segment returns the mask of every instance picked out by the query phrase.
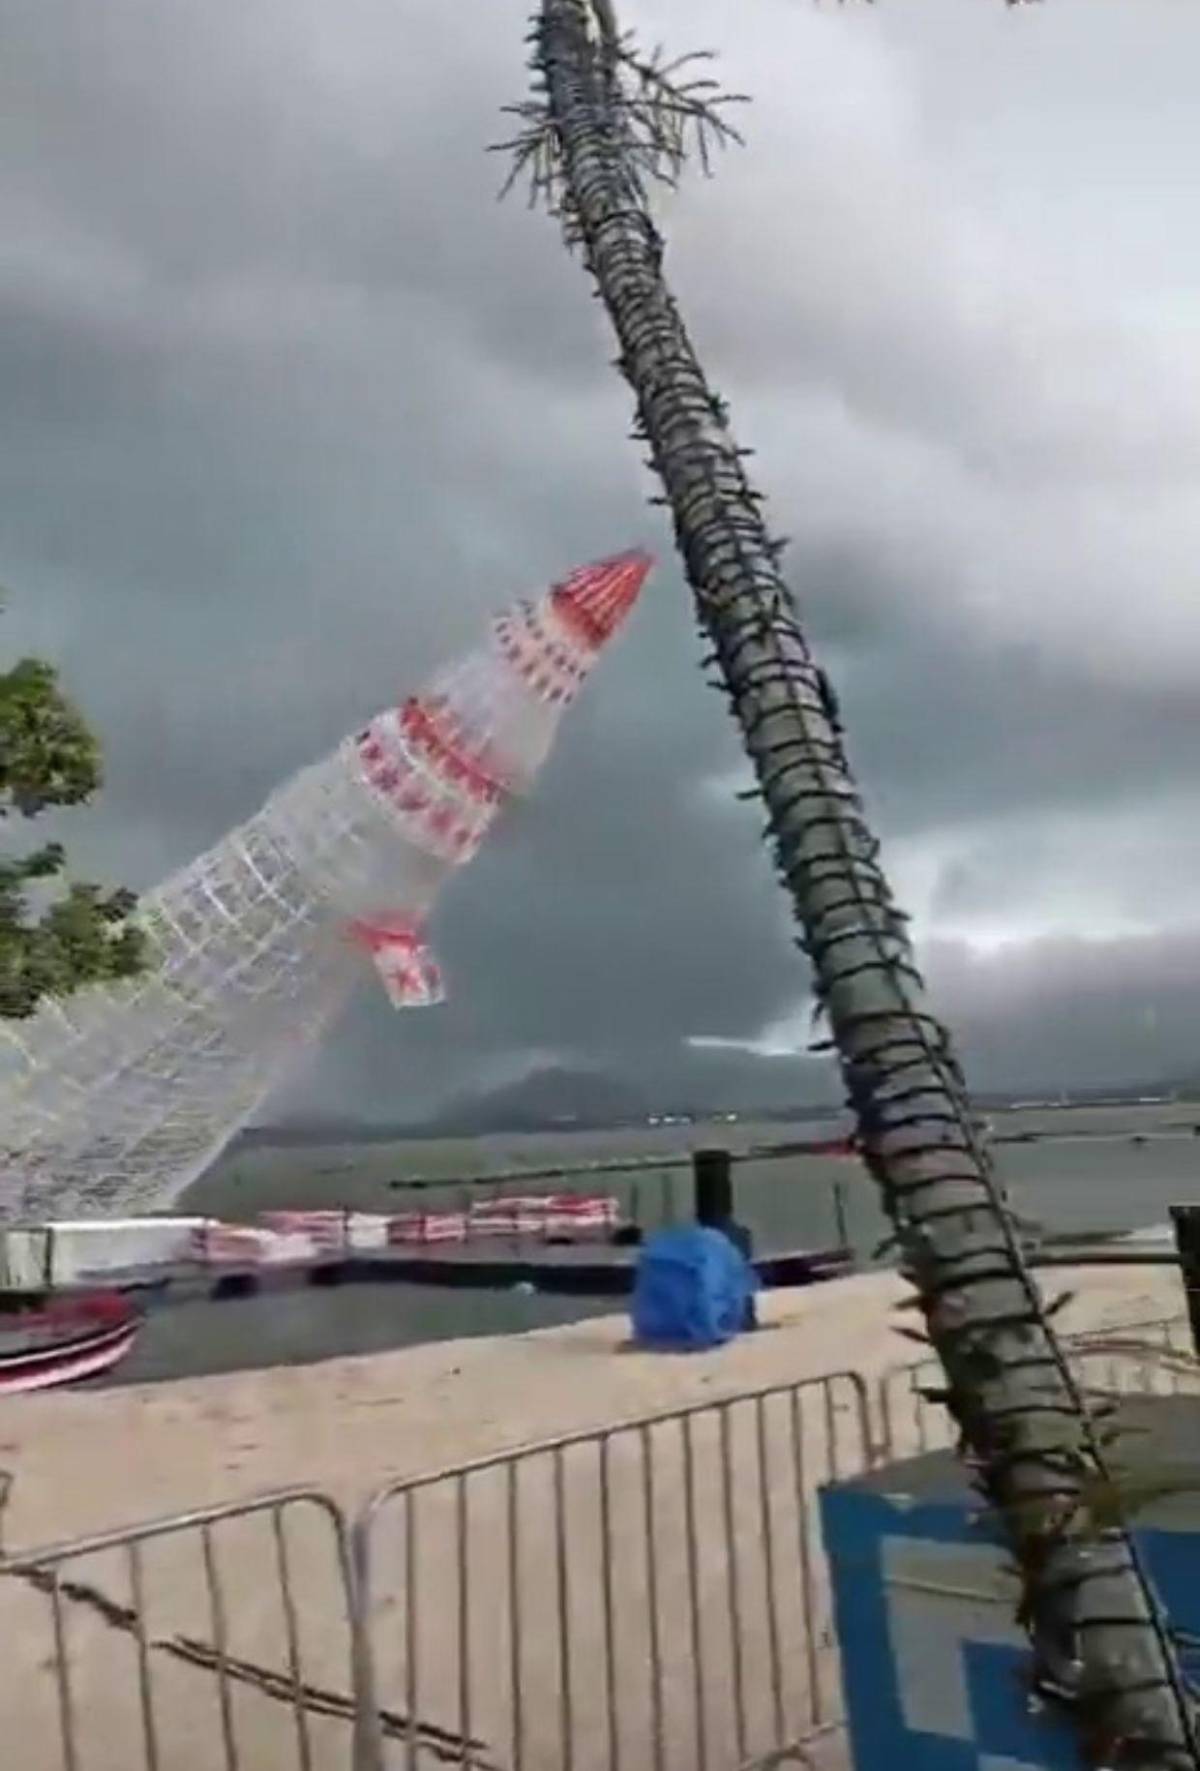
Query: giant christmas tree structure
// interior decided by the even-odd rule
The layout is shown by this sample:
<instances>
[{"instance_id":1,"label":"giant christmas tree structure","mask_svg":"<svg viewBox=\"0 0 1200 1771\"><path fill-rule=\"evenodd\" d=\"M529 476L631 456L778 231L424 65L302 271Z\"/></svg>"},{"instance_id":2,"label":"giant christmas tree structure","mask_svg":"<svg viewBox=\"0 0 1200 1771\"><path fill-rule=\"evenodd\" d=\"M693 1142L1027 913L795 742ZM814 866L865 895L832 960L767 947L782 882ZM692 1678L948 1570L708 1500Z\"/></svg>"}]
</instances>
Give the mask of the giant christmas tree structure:
<instances>
[{"instance_id":1,"label":"giant christmas tree structure","mask_svg":"<svg viewBox=\"0 0 1200 1771\"><path fill-rule=\"evenodd\" d=\"M579 569L535 603L521 602L495 620L485 644L280 787L251 819L143 899L138 911L150 941L150 962L143 978L44 1005L27 1021L4 1024L10 1044L0 1076L0 1217L26 1219L145 1210L168 1202L201 1173L345 1004L369 954L397 1007L439 1000L441 980L421 932L429 910L452 869L470 860L508 798L527 791L551 747L559 719L632 606L650 567L650 557L636 550Z\"/></svg>"}]
</instances>

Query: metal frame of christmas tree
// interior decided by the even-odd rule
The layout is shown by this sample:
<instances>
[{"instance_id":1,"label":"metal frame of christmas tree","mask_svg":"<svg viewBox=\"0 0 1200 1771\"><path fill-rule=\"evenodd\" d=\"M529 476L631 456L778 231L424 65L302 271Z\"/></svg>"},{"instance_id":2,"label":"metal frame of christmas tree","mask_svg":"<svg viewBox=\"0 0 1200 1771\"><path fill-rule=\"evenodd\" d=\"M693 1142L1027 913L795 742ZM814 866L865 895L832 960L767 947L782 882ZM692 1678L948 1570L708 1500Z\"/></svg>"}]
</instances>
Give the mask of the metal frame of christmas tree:
<instances>
[{"instance_id":1,"label":"metal frame of christmas tree","mask_svg":"<svg viewBox=\"0 0 1200 1771\"><path fill-rule=\"evenodd\" d=\"M423 941L423 923L448 874L471 859L507 800L528 790L551 747L559 720L630 609L650 568L650 557L636 550L579 569L536 603L520 602L493 622L486 644L435 676L422 693L383 713L328 757L293 776L247 822L144 898L137 913L148 940L148 969L138 980L43 1004L27 1021L6 1023L10 1061L0 1086L5 1152L0 1173L0 1217L36 1218L75 1212L117 1214L167 1203L201 1173L347 1002L370 955L395 1006L418 1006L441 999L440 973Z\"/></svg>"}]
</instances>

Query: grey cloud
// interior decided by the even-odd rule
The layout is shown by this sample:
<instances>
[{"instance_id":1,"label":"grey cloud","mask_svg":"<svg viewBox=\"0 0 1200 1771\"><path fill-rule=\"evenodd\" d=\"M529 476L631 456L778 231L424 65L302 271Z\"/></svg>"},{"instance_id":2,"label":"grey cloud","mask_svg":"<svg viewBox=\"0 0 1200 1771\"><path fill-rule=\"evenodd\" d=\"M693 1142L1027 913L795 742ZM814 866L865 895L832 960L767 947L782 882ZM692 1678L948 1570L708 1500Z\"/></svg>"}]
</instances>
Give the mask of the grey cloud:
<instances>
[{"instance_id":1,"label":"grey cloud","mask_svg":"<svg viewBox=\"0 0 1200 1771\"><path fill-rule=\"evenodd\" d=\"M719 701L702 688L686 594L635 446L601 315L548 220L493 201L503 168L481 150L507 130L498 108L523 91L523 0L462 13L446 5L262 0L223 20L204 6L1 0L0 211L8 252L0 283L0 577L14 594L0 630L8 647L51 651L107 739L110 783L96 806L61 822L78 866L145 886L213 841L278 782L475 636L486 609L611 546L647 539L663 562L628 637L599 672L530 803L448 895L436 931L453 987L444 1012L395 1019L367 992L298 1095L392 1114L553 1050L670 1088L787 1089L782 1069L684 1047L691 1033L750 1039L803 998L807 981L758 834L758 814L703 789L738 774L739 747ZM1015 50L986 6L901 25L890 8L848 9L840 22L791 0L742 0L734 31L728 3L631 0L627 16L675 44L721 44L729 80L760 95L743 120L752 146L663 208L672 271L702 349L762 472L806 619L838 683L870 808L898 857L951 854L928 896L944 917L1026 915L1031 895L1011 833L1059 815L1101 852L1094 819L1153 795L1176 808L1144 819L1157 931L1187 920L1188 881L1173 834L1200 759L1192 686L1200 636L1191 608L1196 440L1187 339L1150 350L1135 323L1147 295L1170 302L1178 272L1117 263L1078 306L1046 240L1005 221L1004 192L1029 189L1025 65L1085 142L1149 114L1134 96L1088 115L1064 45L1083 46L1097 84L1129 33L1057 0L1049 50ZM930 949L949 1013L961 1014L983 1077L1036 1050L1053 1069L1062 1049L1029 1044L1029 1014L1049 1020L1038 980L1090 976L1104 948L1019 965L1026 1005L1001 1002L976 961ZM1174 1002L1182 990L1163 931L1129 948L1121 975ZM1195 27L1152 4L1163 41L1149 64L1167 81ZM1086 883L1050 845L1046 893L1096 909ZM994 108L996 140L985 154L966 93ZM1076 1050L1084 1069L1110 1062L1096 1030ZM1116 1029L1124 1011L1097 989L1093 1017ZM1154 212L1178 225L1184 195L1161 191ZM1182 1006L1160 1023L1190 1038ZM793 1086L828 1087L808 1065Z\"/></svg>"},{"instance_id":2,"label":"grey cloud","mask_svg":"<svg viewBox=\"0 0 1200 1771\"><path fill-rule=\"evenodd\" d=\"M1170 944L1147 937L1092 943L1062 938L1031 943L1025 950L982 960L960 947L942 946L929 953L929 972L940 995L952 1006L972 1076L996 1086L1023 1090L1052 1085L1109 1086L1195 1080L1200 1018L1197 1008L1197 984L1200 979L1200 929L1178 929Z\"/></svg>"}]
</instances>

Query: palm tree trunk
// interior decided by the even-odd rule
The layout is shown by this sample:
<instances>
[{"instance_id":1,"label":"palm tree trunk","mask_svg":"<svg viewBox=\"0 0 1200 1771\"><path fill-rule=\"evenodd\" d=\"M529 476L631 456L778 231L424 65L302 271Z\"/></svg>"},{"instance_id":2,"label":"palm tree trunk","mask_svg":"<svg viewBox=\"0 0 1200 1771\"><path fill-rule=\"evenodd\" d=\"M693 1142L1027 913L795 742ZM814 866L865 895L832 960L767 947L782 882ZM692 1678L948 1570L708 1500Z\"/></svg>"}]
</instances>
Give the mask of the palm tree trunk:
<instances>
[{"instance_id":1,"label":"palm tree trunk","mask_svg":"<svg viewBox=\"0 0 1200 1771\"><path fill-rule=\"evenodd\" d=\"M1098 1434L1044 1311L1014 1220L977 1131L948 1033L934 1016L844 753L836 713L778 567L782 546L771 538L720 401L707 382L662 272L663 247L650 216L613 83L615 25L608 0L540 0L532 63L543 79L569 239L579 243L619 342L618 365L634 391L640 425L670 507L687 576L767 808L777 859L832 1032L867 1166L879 1185L930 1339L946 1372L946 1396L980 1487L1002 1516L1022 1574L1039 1683L1071 1701L1093 1763L1180 1768L1197 1765L1194 1712L1160 1614L1126 1532L1093 1525L1087 1503L1105 1474Z\"/></svg>"}]
</instances>

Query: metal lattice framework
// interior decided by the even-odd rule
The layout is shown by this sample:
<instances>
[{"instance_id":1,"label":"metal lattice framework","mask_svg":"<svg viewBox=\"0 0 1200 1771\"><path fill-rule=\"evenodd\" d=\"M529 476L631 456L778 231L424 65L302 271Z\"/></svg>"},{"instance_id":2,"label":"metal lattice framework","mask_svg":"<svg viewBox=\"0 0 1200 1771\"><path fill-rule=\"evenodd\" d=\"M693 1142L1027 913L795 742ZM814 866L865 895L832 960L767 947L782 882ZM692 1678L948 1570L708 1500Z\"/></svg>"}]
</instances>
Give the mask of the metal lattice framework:
<instances>
[{"instance_id":1,"label":"metal lattice framework","mask_svg":"<svg viewBox=\"0 0 1200 1771\"><path fill-rule=\"evenodd\" d=\"M422 693L380 715L324 760L292 776L247 822L143 899L137 913L148 937L149 967L139 979L45 1004L29 1020L4 1026L11 1045L0 1087L4 1148L0 1169L0 1218L122 1213L167 1203L200 1174L343 1007L369 953L395 1006L416 1006L441 999L440 976L423 943L422 925L448 873L471 859L507 798L527 790L551 747L559 719L638 594L651 560L633 551L580 569L536 603L520 603L494 622L486 644L436 677Z\"/></svg>"}]
</instances>

